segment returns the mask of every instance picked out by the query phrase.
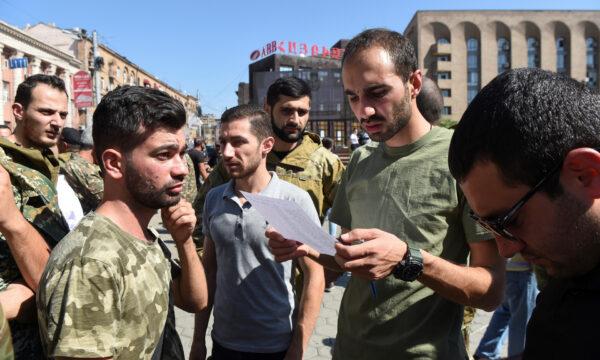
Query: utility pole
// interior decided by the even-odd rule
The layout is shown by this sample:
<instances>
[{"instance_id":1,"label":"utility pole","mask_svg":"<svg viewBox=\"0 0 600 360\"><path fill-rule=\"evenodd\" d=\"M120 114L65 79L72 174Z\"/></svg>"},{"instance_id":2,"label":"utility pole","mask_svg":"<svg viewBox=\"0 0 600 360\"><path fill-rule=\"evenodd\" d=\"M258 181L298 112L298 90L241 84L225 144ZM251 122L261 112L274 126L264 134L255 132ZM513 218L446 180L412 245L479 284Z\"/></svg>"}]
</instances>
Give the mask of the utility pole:
<instances>
[{"instance_id":1,"label":"utility pole","mask_svg":"<svg viewBox=\"0 0 600 360\"><path fill-rule=\"evenodd\" d=\"M100 102L101 96L100 71L101 63L99 54L98 49L97 32L94 30L92 34L93 47L93 51L94 79L94 91L95 105L97 106Z\"/></svg>"}]
</instances>

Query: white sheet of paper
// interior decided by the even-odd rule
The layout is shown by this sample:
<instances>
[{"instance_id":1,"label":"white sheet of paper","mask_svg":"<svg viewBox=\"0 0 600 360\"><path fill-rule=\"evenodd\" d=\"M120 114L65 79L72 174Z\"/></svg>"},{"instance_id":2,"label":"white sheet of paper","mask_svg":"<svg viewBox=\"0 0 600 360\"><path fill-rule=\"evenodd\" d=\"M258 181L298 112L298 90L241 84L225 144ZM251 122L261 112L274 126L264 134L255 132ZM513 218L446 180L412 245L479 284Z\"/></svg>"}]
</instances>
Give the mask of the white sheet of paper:
<instances>
[{"instance_id":1,"label":"white sheet of paper","mask_svg":"<svg viewBox=\"0 0 600 360\"><path fill-rule=\"evenodd\" d=\"M272 226L287 239L294 240L304 244L308 245L320 253L335 256L335 247L336 239L326 232L307 215L297 203L287 200L277 199L262 195L240 192L250 203L267 221Z\"/></svg>"}]
</instances>

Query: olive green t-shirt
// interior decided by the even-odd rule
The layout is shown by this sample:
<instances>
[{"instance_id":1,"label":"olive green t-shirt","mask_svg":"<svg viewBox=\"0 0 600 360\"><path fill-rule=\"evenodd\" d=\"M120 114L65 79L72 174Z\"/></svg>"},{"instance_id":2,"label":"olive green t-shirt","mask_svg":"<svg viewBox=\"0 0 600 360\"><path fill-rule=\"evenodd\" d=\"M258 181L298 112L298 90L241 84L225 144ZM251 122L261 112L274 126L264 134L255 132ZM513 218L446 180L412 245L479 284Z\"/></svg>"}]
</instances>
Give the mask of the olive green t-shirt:
<instances>
[{"instance_id":1,"label":"olive green t-shirt","mask_svg":"<svg viewBox=\"0 0 600 360\"><path fill-rule=\"evenodd\" d=\"M116 359L149 359L158 343L166 321L169 300L170 266L156 239L149 244L123 231L109 219L92 211L80 221L78 226L63 239L53 251L41 279L37 300L40 332L48 357L80 357L89 358L112 357Z\"/></svg>"},{"instance_id":2,"label":"olive green t-shirt","mask_svg":"<svg viewBox=\"0 0 600 360\"><path fill-rule=\"evenodd\" d=\"M384 143L373 142L358 149L353 153L334 202L330 219L344 228L378 228L395 235L409 244L457 264L466 264L469 251L468 242L493 239L469 217L465 200L449 171L447 156L452 131L435 126L431 131L414 143L396 148L387 147ZM390 276L375 282L376 296L372 294L369 282L352 276L343 297L338 322L338 330L333 359L465 359L467 355L461 334L463 307L442 297L418 281L405 282Z\"/></svg>"}]
</instances>

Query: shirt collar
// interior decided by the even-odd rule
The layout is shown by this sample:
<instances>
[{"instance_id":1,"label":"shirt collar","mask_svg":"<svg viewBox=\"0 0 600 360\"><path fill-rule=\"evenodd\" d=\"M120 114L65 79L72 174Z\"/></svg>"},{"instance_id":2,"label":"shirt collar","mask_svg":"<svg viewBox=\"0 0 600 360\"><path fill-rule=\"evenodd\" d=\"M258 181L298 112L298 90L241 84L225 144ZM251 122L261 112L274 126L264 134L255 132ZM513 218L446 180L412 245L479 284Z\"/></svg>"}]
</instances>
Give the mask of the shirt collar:
<instances>
[{"instance_id":1,"label":"shirt collar","mask_svg":"<svg viewBox=\"0 0 600 360\"><path fill-rule=\"evenodd\" d=\"M275 172L269 171L271 175L271 179L267 185L259 194L261 195L268 196L272 195L276 193L277 186L276 184L279 179ZM223 193L223 199L237 199L238 197L235 192L234 185L235 187L235 179L231 179L228 183Z\"/></svg>"}]
</instances>

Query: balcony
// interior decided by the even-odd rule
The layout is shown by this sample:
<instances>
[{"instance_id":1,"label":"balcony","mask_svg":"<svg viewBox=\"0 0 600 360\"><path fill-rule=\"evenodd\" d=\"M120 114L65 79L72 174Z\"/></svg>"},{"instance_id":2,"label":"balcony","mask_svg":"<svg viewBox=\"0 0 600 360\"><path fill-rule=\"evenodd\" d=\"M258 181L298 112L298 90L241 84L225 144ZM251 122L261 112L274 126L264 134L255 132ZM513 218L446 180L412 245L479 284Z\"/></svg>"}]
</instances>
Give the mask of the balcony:
<instances>
[{"instance_id":1,"label":"balcony","mask_svg":"<svg viewBox=\"0 0 600 360\"><path fill-rule=\"evenodd\" d=\"M451 54L451 44L449 43L446 43L442 44L433 44L432 49L433 55L446 55Z\"/></svg>"},{"instance_id":2,"label":"balcony","mask_svg":"<svg viewBox=\"0 0 600 360\"><path fill-rule=\"evenodd\" d=\"M452 65L451 61L445 61L437 60L436 63L436 70L439 71L450 72L452 69Z\"/></svg>"},{"instance_id":3,"label":"balcony","mask_svg":"<svg viewBox=\"0 0 600 360\"><path fill-rule=\"evenodd\" d=\"M451 89L452 87L452 80L450 79L438 79L437 82L438 87L441 88Z\"/></svg>"}]
</instances>

